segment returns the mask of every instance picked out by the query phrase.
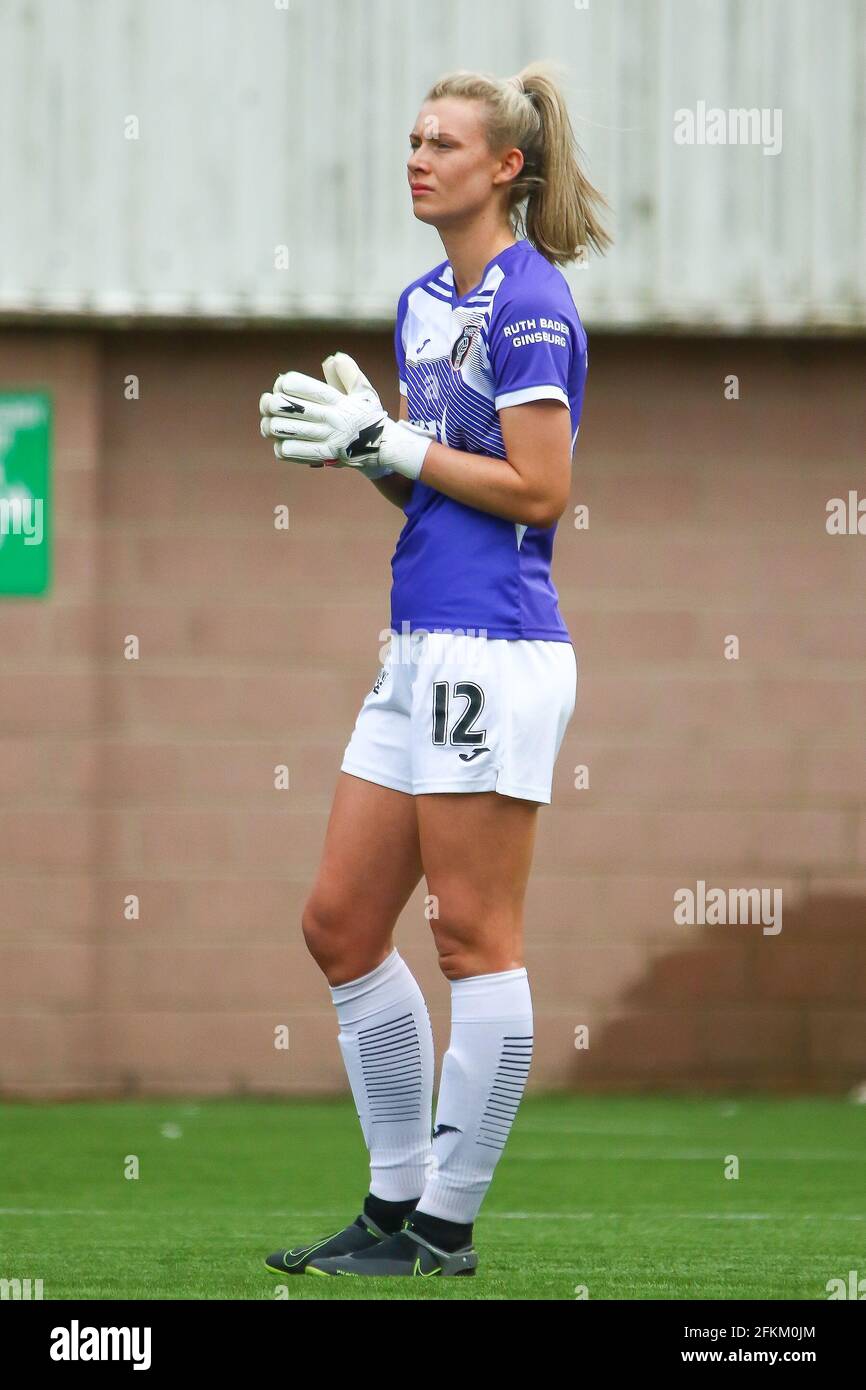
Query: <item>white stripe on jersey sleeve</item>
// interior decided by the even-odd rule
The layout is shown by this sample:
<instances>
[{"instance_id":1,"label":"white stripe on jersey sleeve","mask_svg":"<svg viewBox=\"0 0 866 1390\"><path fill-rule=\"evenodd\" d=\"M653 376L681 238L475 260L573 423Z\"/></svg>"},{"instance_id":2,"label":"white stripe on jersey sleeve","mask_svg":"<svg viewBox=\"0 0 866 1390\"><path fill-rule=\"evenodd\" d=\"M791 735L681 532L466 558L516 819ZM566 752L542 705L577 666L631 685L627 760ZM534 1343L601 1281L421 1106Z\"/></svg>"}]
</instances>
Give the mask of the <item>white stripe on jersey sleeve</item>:
<instances>
[{"instance_id":1,"label":"white stripe on jersey sleeve","mask_svg":"<svg viewBox=\"0 0 866 1390\"><path fill-rule=\"evenodd\" d=\"M494 404L497 410L505 407L518 405L541 399L554 399L569 407L570 403L567 394L556 384L527 387L496 396Z\"/></svg>"}]
</instances>

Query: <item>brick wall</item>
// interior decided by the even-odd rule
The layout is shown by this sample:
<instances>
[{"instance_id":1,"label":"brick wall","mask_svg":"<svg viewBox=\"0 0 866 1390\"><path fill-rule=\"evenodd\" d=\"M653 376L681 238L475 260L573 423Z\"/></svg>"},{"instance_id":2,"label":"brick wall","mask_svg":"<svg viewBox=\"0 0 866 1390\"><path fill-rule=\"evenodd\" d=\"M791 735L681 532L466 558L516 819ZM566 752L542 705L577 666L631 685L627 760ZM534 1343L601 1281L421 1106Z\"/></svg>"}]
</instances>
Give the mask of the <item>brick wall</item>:
<instances>
[{"instance_id":1,"label":"brick wall","mask_svg":"<svg viewBox=\"0 0 866 1390\"><path fill-rule=\"evenodd\" d=\"M389 559L403 518L363 480L338 471L287 471L258 436L257 398L281 368L318 371L322 356L339 346L357 356L396 409L390 335L7 332L0 334L0 386L49 388L55 396L56 580L48 601L0 600L0 1092L11 1095L347 1090L326 983L305 950L298 922L317 862L342 751L376 669L380 630L388 626ZM866 536L827 536L825 503L864 482L864 343L593 338L586 407L575 463L572 503L589 505L589 529L560 521L554 575L580 662L579 702L558 763L553 807L543 809L527 912L527 959L537 1019L533 1086L841 1090L866 1078L866 609ZM701 880L714 887L783 889L784 927L675 925L672 894ZM423 908L423 882L403 915L397 942L428 996L439 1051L447 1044L449 987L438 971ZM273 790L273 768L289 765L290 791ZM738 374L740 400L724 400L723 379ZM289 1024L289 1051L274 1050L274 1028ZM273 529L278 505L290 506L289 531ZM140 659L123 659L127 635L140 638ZM739 660L724 659L727 635L740 638ZM126 920L125 899L139 897L140 920ZM589 789L573 786L578 765L589 767ZM588 1025L590 1048L574 1047L578 1026ZM130 375L139 381L139 400L123 395Z\"/></svg>"}]
</instances>

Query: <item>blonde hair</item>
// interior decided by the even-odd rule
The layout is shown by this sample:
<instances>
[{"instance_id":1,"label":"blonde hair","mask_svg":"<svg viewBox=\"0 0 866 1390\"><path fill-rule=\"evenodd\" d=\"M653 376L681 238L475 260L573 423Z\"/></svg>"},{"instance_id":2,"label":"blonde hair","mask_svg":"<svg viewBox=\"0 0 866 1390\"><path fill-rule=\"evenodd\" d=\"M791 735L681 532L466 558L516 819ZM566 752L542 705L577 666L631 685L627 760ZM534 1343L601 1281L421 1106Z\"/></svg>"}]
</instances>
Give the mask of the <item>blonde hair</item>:
<instances>
[{"instance_id":1,"label":"blonde hair","mask_svg":"<svg viewBox=\"0 0 866 1390\"><path fill-rule=\"evenodd\" d=\"M584 173L579 161L583 154L577 144L554 64L534 61L513 77L503 78L463 69L444 75L428 90L425 101L454 96L482 102L485 108L484 125L488 147L495 152L510 146L520 148L525 165L509 187L508 210L514 236L524 235L547 259L556 265L577 259L588 245L601 254L613 243L601 220L601 210L610 206Z\"/></svg>"}]
</instances>

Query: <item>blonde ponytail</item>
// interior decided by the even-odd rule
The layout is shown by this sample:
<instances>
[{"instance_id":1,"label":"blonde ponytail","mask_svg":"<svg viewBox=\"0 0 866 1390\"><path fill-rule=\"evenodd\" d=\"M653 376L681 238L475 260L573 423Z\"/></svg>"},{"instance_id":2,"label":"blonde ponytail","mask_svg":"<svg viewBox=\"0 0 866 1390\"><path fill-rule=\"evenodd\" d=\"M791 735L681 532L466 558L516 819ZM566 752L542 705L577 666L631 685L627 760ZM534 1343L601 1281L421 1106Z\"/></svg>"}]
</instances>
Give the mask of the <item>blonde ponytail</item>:
<instances>
[{"instance_id":1,"label":"blonde ponytail","mask_svg":"<svg viewBox=\"0 0 866 1390\"><path fill-rule=\"evenodd\" d=\"M477 100L484 103L486 139L492 152L516 146L524 156L524 167L509 187L509 216L515 236L524 235L551 263L560 264L583 258L590 246L601 255L613 242L600 217L609 204L586 176L554 64L534 61L510 79L460 69L439 79L427 93L427 101L449 96Z\"/></svg>"}]
</instances>

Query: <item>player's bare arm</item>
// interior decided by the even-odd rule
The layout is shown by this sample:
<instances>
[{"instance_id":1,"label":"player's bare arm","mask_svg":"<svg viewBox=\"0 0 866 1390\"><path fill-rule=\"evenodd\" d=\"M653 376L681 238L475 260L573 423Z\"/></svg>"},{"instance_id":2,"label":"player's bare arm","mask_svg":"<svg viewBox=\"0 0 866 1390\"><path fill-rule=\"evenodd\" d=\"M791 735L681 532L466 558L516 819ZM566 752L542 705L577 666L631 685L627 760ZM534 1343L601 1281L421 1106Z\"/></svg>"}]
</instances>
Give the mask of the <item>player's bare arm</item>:
<instances>
[{"instance_id":1,"label":"player's bare arm","mask_svg":"<svg viewBox=\"0 0 866 1390\"><path fill-rule=\"evenodd\" d=\"M433 441L424 456L421 479L428 486L473 508L522 524L547 529L557 521L565 510L569 496L572 450L571 420L568 408L556 400L542 400L503 409L499 414L507 457L503 459L461 451Z\"/></svg>"}]
</instances>

